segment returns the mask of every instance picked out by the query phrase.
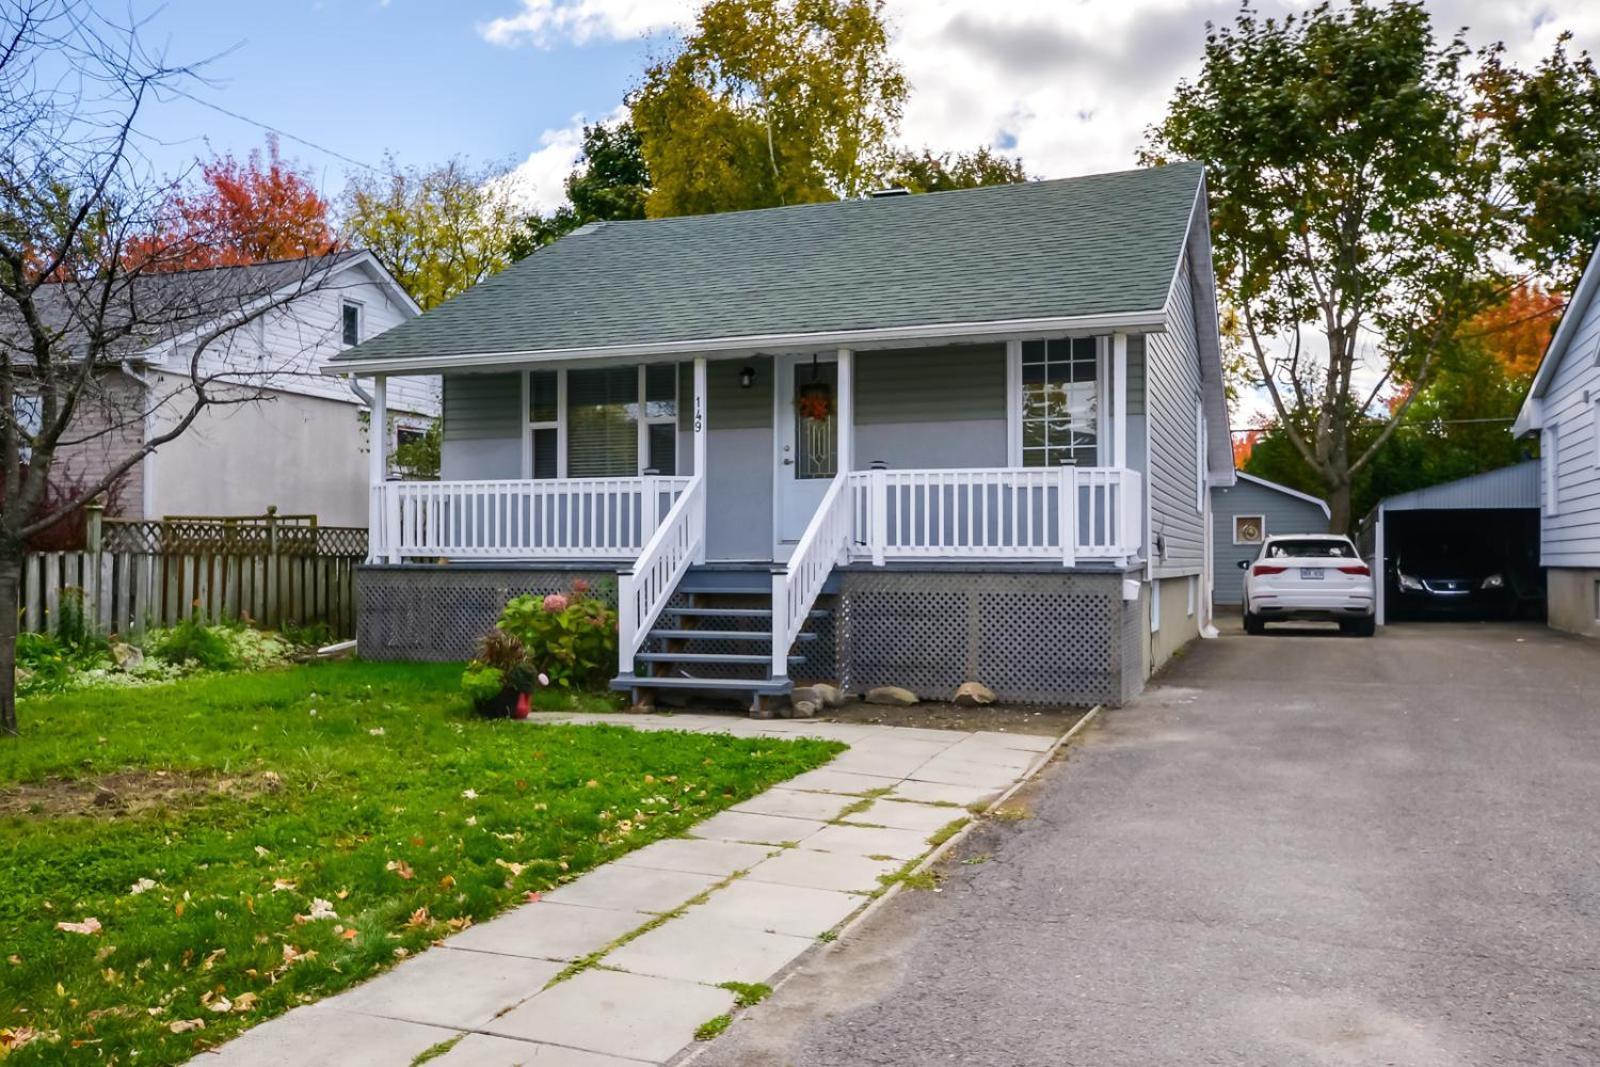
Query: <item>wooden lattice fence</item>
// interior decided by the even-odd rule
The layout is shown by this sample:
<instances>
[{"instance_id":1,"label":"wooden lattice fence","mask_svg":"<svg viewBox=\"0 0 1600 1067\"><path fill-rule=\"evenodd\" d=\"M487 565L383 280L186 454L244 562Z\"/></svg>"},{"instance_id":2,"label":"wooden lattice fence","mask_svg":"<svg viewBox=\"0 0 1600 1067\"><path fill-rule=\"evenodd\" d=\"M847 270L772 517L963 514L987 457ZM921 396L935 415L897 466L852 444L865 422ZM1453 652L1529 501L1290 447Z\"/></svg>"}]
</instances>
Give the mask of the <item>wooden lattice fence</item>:
<instances>
[{"instance_id":1,"label":"wooden lattice fence","mask_svg":"<svg viewBox=\"0 0 1600 1067\"><path fill-rule=\"evenodd\" d=\"M207 621L246 621L268 628L325 623L337 638L355 635L354 570L368 552L365 528L318 526L314 517L268 515L236 518L176 517L158 521L102 520L97 509L90 509L85 551L31 553L24 565L20 621L24 631L45 632L56 629L63 600L81 601L85 623L96 632L135 635L150 626L168 626L197 613Z\"/></svg>"}]
</instances>

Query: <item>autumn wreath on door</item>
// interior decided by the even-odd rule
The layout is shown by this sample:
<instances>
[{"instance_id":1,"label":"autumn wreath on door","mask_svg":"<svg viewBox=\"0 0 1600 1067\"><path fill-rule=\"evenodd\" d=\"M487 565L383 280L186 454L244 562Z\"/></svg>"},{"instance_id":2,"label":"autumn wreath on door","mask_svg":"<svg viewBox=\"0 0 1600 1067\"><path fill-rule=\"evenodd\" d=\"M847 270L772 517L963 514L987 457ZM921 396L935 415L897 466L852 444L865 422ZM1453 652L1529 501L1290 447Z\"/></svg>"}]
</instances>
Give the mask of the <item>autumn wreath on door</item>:
<instances>
[{"instance_id":1,"label":"autumn wreath on door","mask_svg":"<svg viewBox=\"0 0 1600 1067\"><path fill-rule=\"evenodd\" d=\"M834 400L832 388L825 382L811 382L803 385L799 388L796 400L796 409L801 418L817 422L827 421L834 413Z\"/></svg>"}]
</instances>

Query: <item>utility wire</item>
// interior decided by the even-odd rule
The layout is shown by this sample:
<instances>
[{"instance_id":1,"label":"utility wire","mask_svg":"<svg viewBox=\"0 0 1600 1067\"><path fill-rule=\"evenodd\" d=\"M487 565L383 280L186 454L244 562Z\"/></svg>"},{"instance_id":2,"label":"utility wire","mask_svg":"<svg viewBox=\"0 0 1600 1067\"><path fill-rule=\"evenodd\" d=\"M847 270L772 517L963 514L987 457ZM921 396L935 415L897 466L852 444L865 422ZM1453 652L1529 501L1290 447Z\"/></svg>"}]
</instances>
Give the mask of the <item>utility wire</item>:
<instances>
[{"instance_id":1,"label":"utility wire","mask_svg":"<svg viewBox=\"0 0 1600 1067\"><path fill-rule=\"evenodd\" d=\"M381 173L378 168L339 152L315 143L273 126L248 117L201 98L179 88L168 86L168 90L195 103L231 118L254 126L288 140L333 157L373 173Z\"/></svg>"}]
</instances>

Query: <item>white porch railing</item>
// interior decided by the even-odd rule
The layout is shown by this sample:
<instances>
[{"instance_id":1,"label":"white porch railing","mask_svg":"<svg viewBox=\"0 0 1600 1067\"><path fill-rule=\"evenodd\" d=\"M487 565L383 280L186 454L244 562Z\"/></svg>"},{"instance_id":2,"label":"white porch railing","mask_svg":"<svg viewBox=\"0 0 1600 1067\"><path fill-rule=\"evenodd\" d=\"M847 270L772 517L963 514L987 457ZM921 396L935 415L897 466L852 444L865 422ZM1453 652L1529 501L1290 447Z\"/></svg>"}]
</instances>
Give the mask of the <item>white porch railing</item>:
<instances>
[{"instance_id":1,"label":"white porch railing","mask_svg":"<svg viewBox=\"0 0 1600 1067\"><path fill-rule=\"evenodd\" d=\"M705 478L696 475L689 482L639 555L632 568L620 575L618 586L619 644L619 674L633 674L634 658L684 574L693 563L702 558L706 526L706 499Z\"/></svg>"},{"instance_id":2,"label":"white porch railing","mask_svg":"<svg viewBox=\"0 0 1600 1067\"><path fill-rule=\"evenodd\" d=\"M405 557L518 559L529 558L619 559L635 557L656 532L663 515L690 485L689 477L642 476L629 478L415 482L386 482L373 487L370 551L374 559L397 561Z\"/></svg>"},{"instance_id":3,"label":"white porch railing","mask_svg":"<svg viewBox=\"0 0 1600 1067\"><path fill-rule=\"evenodd\" d=\"M943 470L872 470L849 475L854 507L851 556L881 565L889 559L1058 559L1066 566L1085 560L1123 561L1138 554L1143 545L1142 480L1138 472L1120 468L1085 468L1066 466L1055 468L951 469Z\"/></svg>"},{"instance_id":4,"label":"white porch railing","mask_svg":"<svg viewBox=\"0 0 1600 1067\"><path fill-rule=\"evenodd\" d=\"M835 565L846 560L853 527L852 514L854 499L849 489L847 473L841 473L834 478L783 571L772 575L772 677L787 677L788 651Z\"/></svg>"}]
</instances>

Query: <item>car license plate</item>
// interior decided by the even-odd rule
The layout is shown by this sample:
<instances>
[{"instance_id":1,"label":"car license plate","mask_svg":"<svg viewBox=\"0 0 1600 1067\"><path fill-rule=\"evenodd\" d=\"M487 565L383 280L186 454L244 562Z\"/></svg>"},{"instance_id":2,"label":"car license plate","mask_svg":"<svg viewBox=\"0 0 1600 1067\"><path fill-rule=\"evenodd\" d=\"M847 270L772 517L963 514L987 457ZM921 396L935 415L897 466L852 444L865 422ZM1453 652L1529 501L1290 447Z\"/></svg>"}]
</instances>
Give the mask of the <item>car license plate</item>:
<instances>
[{"instance_id":1,"label":"car license plate","mask_svg":"<svg viewBox=\"0 0 1600 1067\"><path fill-rule=\"evenodd\" d=\"M1300 572L1302 579L1309 580L1323 580L1325 576L1325 572L1324 568L1318 567L1303 567Z\"/></svg>"}]
</instances>

